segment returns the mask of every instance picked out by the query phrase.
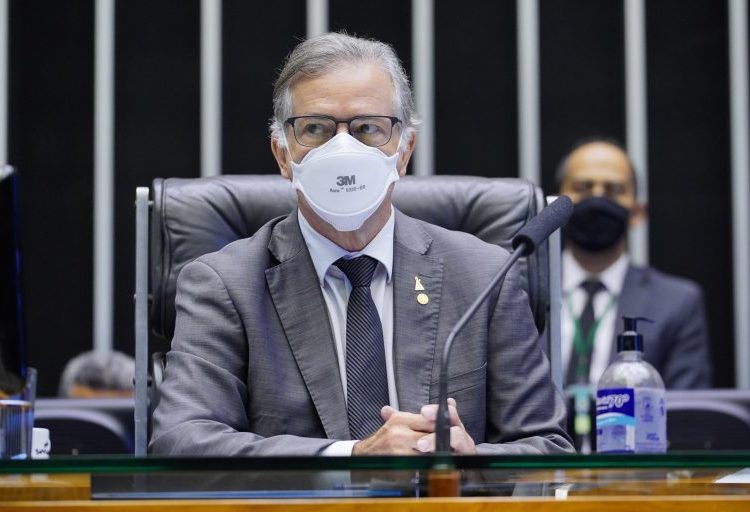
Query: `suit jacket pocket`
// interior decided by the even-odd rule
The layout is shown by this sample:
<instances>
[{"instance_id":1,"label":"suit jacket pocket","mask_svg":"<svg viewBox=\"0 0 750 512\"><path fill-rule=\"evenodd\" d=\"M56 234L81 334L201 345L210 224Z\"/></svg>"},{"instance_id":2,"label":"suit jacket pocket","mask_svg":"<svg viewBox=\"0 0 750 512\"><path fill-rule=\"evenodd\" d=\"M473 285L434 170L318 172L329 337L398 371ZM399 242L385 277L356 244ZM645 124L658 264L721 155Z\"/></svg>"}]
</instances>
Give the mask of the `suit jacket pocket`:
<instances>
[{"instance_id":1,"label":"suit jacket pocket","mask_svg":"<svg viewBox=\"0 0 750 512\"><path fill-rule=\"evenodd\" d=\"M458 393L462 393L478 386L484 386L486 379L486 374L487 362L477 368L455 375L449 376L448 389L448 396L451 397ZM435 383L431 386L430 403L434 403L438 396L439 383Z\"/></svg>"}]
</instances>

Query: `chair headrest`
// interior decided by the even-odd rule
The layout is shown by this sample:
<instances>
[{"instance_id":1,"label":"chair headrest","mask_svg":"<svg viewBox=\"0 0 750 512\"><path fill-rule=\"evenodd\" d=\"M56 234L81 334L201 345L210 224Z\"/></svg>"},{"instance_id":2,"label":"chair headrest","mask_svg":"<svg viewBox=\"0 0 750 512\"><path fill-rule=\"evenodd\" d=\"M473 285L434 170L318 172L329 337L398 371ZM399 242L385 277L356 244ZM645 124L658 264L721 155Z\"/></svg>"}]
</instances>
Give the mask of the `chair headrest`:
<instances>
[{"instance_id":1,"label":"chair headrest","mask_svg":"<svg viewBox=\"0 0 750 512\"><path fill-rule=\"evenodd\" d=\"M296 196L288 181L277 175L228 175L219 177L188 179L154 179L152 190L153 207L151 216L150 255L151 326L157 336L170 340L174 331L175 314L174 305L177 275L185 264L206 253L218 250L230 242L251 236L269 220L287 214L296 207ZM522 179L451 176L407 177L397 181L393 196L393 204L405 214L448 229L468 232L487 242L499 245L510 251L512 238L543 206L544 200L540 190L532 184ZM547 308L546 249L542 249L521 261L522 275L538 329L543 330Z\"/></svg>"}]
</instances>

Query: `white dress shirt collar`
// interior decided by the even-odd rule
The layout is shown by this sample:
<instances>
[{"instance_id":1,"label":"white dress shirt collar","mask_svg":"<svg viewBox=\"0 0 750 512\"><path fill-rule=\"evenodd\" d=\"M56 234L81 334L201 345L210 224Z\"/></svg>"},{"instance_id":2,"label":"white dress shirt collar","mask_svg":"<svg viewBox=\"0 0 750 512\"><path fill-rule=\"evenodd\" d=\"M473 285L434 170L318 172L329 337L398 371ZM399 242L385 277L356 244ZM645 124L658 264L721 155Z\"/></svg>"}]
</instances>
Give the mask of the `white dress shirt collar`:
<instances>
[{"instance_id":1,"label":"white dress shirt collar","mask_svg":"<svg viewBox=\"0 0 750 512\"><path fill-rule=\"evenodd\" d=\"M619 296L622 290L629 263L629 259L626 252L621 255L614 263L598 275L592 274L583 269L574 257L569 249L565 249L562 254L563 294L568 295L582 284L585 280L593 278L600 280L610 294L614 296Z\"/></svg>"},{"instance_id":2,"label":"white dress shirt collar","mask_svg":"<svg viewBox=\"0 0 750 512\"><path fill-rule=\"evenodd\" d=\"M380 262L385 267L387 282L390 282L392 274L393 252L395 217L392 206L389 218L384 226L371 242L360 251L350 252L337 245L314 229L309 223L302 212L298 210L298 219L302 235L310 253L321 287L324 285L324 280L329 268L341 257L352 258L362 255L370 256Z\"/></svg>"}]
</instances>

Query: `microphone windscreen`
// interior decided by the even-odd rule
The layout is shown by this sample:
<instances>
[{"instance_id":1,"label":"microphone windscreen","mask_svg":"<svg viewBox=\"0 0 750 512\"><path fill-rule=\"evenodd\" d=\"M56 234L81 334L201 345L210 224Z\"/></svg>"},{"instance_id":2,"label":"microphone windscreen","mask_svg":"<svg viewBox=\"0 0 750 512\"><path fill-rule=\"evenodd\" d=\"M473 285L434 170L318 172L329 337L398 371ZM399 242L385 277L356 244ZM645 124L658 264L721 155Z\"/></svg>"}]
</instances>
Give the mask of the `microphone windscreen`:
<instances>
[{"instance_id":1,"label":"microphone windscreen","mask_svg":"<svg viewBox=\"0 0 750 512\"><path fill-rule=\"evenodd\" d=\"M553 232L567 223L573 212L573 204L569 197L561 195L553 202L527 223L512 240L512 246L514 250L523 245L522 249L525 256L531 254L539 244L548 238Z\"/></svg>"}]
</instances>

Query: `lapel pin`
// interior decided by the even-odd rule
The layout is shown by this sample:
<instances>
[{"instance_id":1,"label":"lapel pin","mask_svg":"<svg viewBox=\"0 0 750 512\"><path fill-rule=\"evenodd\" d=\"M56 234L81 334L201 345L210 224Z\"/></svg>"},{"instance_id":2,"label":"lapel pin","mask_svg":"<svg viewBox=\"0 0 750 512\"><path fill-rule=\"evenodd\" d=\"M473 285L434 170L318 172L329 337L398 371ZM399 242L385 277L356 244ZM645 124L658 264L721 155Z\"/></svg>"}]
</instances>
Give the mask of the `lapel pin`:
<instances>
[{"instance_id":1,"label":"lapel pin","mask_svg":"<svg viewBox=\"0 0 750 512\"><path fill-rule=\"evenodd\" d=\"M415 286L414 290L417 291L424 291L425 289L421 282L420 278L417 276L415 276Z\"/></svg>"},{"instance_id":2,"label":"lapel pin","mask_svg":"<svg viewBox=\"0 0 750 512\"><path fill-rule=\"evenodd\" d=\"M417 295L417 302L422 305L426 305L429 301L429 297L425 294L421 293Z\"/></svg>"}]
</instances>

